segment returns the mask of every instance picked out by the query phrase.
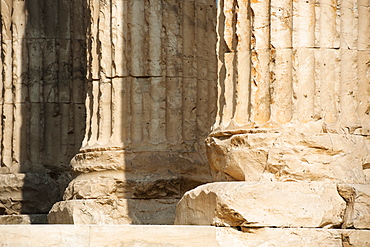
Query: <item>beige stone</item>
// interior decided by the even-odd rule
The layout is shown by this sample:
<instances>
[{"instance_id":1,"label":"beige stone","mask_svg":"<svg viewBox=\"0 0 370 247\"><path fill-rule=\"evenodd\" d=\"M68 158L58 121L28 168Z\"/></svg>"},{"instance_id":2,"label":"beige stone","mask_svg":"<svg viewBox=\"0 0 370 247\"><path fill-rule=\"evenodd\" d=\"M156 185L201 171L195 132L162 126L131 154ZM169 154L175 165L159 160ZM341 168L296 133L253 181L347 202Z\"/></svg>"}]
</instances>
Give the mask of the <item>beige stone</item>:
<instances>
[{"instance_id":1,"label":"beige stone","mask_svg":"<svg viewBox=\"0 0 370 247\"><path fill-rule=\"evenodd\" d=\"M342 247L342 243L341 234L337 231L297 228L280 228L276 229L270 228L249 228L243 229L244 232L234 229L226 228L217 231L217 240L218 246L232 247L233 246L257 246L255 247L264 246L281 246L308 247L312 246L323 247L331 246Z\"/></svg>"},{"instance_id":2,"label":"beige stone","mask_svg":"<svg viewBox=\"0 0 370 247\"><path fill-rule=\"evenodd\" d=\"M370 230L345 230L323 229L293 228L243 228L241 232L231 228L217 228L217 246L231 247L238 246L242 247L243 246L278 246L311 247L316 246L320 247L335 246L339 247L348 246L353 246L360 247L369 245Z\"/></svg>"},{"instance_id":3,"label":"beige stone","mask_svg":"<svg viewBox=\"0 0 370 247\"><path fill-rule=\"evenodd\" d=\"M177 221L184 224L201 224L229 226L233 228L166 226L96 226L0 227L0 245L11 246L105 246L322 246L369 246L369 230L313 229L334 227L364 229L370 229L370 144L370 72L370 5L369 0L321 1L287 0L254 1L238 0L93 0L24 1L2 0L0 7L1 30L0 97L0 215L0 224L34 223L46 215L31 215L47 212L53 203L59 200L70 178L70 170L76 175L64 194L64 201L55 204L49 215L49 222L75 224L173 224L176 203L186 191L211 180L205 153L204 139L210 134L206 144L210 164L215 181L230 180L250 181L242 183L209 184L188 192L179 204Z\"/></svg>"},{"instance_id":4,"label":"beige stone","mask_svg":"<svg viewBox=\"0 0 370 247\"><path fill-rule=\"evenodd\" d=\"M96 177L90 176L87 178L79 178L70 183L64 195L64 200L79 199L103 199L110 198L114 199L119 198L135 198L139 199L168 198L180 198L182 186L181 185L182 181L173 176L174 177L162 177L154 176L147 180L131 179L127 179L123 177L119 178L116 173L108 172Z\"/></svg>"},{"instance_id":5,"label":"beige stone","mask_svg":"<svg viewBox=\"0 0 370 247\"><path fill-rule=\"evenodd\" d=\"M136 205L131 199L142 199L140 206L151 212L153 199L168 199L165 205L172 209L185 191L212 180L206 159L204 140L208 134L215 114L217 61L215 51L215 4L213 0L195 1L165 1L161 0L129 1L118 1L112 0L100 4L95 1L88 2L84 13L88 27L86 31L87 42L86 55L87 75L85 137L79 151L72 159L70 164L77 176L67 189L63 199L90 200L111 199L119 201L127 199ZM148 219L148 224L168 222L168 218L174 217L173 211L163 214L158 209L158 215ZM213 46L206 42L208 36L214 41ZM132 222L145 223L142 219L138 220L133 216ZM125 220L115 222L131 222L128 215ZM109 214L110 207L105 207L105 213ZM76 204L70 202L69 207Z\"/></svg>"},{"instance_id":6,"label":"beige stone","mask_svg":"<svg viewBox=\"0 0 370 247\"><path fill-rule=\"evenodd\" d=\"M248 128L288 128L298 132L352 134L369 135L368 116L364 109L369 107L369 73L363 73L368 67L363 59L364 54L368 53L369 8L360 1L347 1L343 3L328 1L315 2L311 1L254 1L246 5L245 1L219 0L217 25L218 37L217 56L219 64L218 89L218 110L213 130L236 130Z\"/></svg>"},{"instance_id":7,"label":"beige stone","mask_svg":"<svg viewBox=\"0 0 370 247\"><path fill-rule=\"evenodd\" d=\"M346 206L345 202L338 194L336 185L332 183L313 182L309 183L283 182L220 182L200 186L193 190L187 192L177 205L175 224L196 225L234 226L279 227L323 227L328 228L340 226L343 222L344 211Z\"/></svg>"},{"instance_id":8,"label":"beige stone","mask_svg":"<svg viewBox=\"0 0 370 247\"><path fill-rule=\"evenodd\" d=\"M343 230L342 233L342 246L369 246L370 244L370 231L368 230Z\"/></svg>"},{"instance_id":9,"label":"beige stone","mask_svg":"<svg viewBox=\"0 0 370 247\"><path fill-rule=\"evenodd\" d=\"M207 139L207 152L211 168L216 171L221 178L223 173L235 180L256 181L320 181L350 183L369 183L370 178L365 175L366 165L370 158L370 140L364 137L353 135L343 135L323 133L317 134L287 132L275 133L271 131L255 130L241 130L238 132L230 133L226 132L212 135Z\"/></svg>"},{"instance_id":10,"label":"beige stone","mask_svg":"<svg viewBox=\"0 0 370 247\"><path fill-rule=\"evenodd\" d=\"M199 228L192 226L132 226L133 225L124 227L120 226L107 227L103 226L91 226L90 231L90 246L103 246L107 245L107 239L111 239L108 244L110 246L151 246L155 247L168 246L202 246L209 247L216 246L216 234L217 230L213 227L199 227Z\"/></svg>"},{"instance_id":11,"label":"beige stone","mask_svg":"<svg viewBox=\"0 0 370 247\"><path fill-rule=\"evenodd\" d=\"M312 229L294 228L243 228L241 232L231 228L221 228L206 226L146 226L124 225L119 226L115 225L96 226L82 225L44 225L22 226L0 226L0 237L2 246L13 247L22 247L35 246L39 247L48 246L79 246L83 247L118 246L136 246L140 247L179 246L212 247L218 246L233 247L256 246L287 246L310 247L317 246L322 247L331 246L336 247L351 246L358 247L369 246L370 232L366 230Z\"/></svg>"},{"instance_id":12,"label":"beige stone","mask_svg":"<svg viewBox=\"0 0 370 247\"><path fill-rule=\"evenodd\" d=\"M59 225L55 227L48 225L27 225L29 226L22 225L12 226L1 226L2 230L0 234L1 244L3 246L10 247L14 247L18 246L23 247L39 246L37 247L58 246L80 246L82 247L89 246L89 227Z\"/></svg>"},{"instance_id":13,"label":"beige stone","mask_svg":"<svg viewBox=\"0 0 370 247\"><path fill-rule=\"evenodd\" d=\"M345 228L350 228L352 227L358 229L370 229L370 185L352 184L338 184L338 190L339 194L346 200L347 204L346 212L345 217L345 221L342 227Z\"/></svg>"},{"instance_id":14,"label":"beige stone","mask_svg":"<svg viewBox=\"0 0 370 247\"><path fill-rule=\"evenodd\" d=\"M52 224L165 224L170 225L174 222L176 199L95 199L97 200L87 199L83 200L74 200L62 201L55 204L48 214L48 222Z\"/></svg>"},{"instance_id":15,"label":"beige stone","mask_svg":"<svg viewBox=\"0 0 370 247\"><path fill-rule=\"evenodd\" d=\"M136 226L132 225L118 226L107 225L103 226L92 226L86 225L82 226L70 225L52 225L44 226L37 225L33 226L0 226L0 232L1 246L14 247L21 247L36 246L40 247L53 246L79 246L83 247L118 246L151 246L155 247L164 246L190 246L209 247L216 246L216 229L212 227L167 226Z\"/></svg>"}]
</instances>

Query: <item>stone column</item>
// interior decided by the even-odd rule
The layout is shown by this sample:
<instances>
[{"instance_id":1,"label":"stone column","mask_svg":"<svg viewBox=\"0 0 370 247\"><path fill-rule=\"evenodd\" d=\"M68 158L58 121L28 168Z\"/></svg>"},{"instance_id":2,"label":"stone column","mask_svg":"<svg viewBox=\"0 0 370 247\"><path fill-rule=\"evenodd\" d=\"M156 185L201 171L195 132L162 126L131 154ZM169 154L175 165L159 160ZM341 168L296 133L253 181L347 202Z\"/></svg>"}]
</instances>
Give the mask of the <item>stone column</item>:
<instances>
[{"instance_id":1,"label":"stone column","mask_svg":"<svg viewBox=\"0 0 370 247\"><path fill-rule=\"evenodd\" d=\"M83 11L82 1L25 1L1 0L0 5L1 20L0 97L0 214L0 224L17 224L46 222L46 215L54 203L61 200L63 193L71 178L70 169L68 164L81 145L83 137L85 111L84 106L84 85L83 80L86 69L86 62L80 59L85 55L83 23L80 18Z\"/></svg>"},{"instance_id":2,"label":"stone column","mask_svg":"<svg viewBox=\"0 0 370 247\"><path fill-rule=\"evenodd\" d=\"M368 166L369 158L368 136L370 135L370 70L369 9L362 1L286 1L220 1L218 31L219 89L217 117L213 132L207 140L211 165L219 175L225 174L237 180L273 180L280 181L313 180L338 181L354 183L363 183L369 180L364 173L370 174ZM247 149L248 151L234 156L240 149Z\"/></svg>"},{"instance_id":3,"label":"stone column","mask_svg":"<svg viewBox=\"0 0 370 247\"><path fill-rule=\"evenodd\" d=\"M53 223L100 223L173 224L175 205L184 192L202 183L210 181L210 173L206 159L204 140L215 120L217 95L216 86L217 63L215 50L216 40L215 26L216 8L214 1L208 0L199 1L157 0L89 0L86 15L89 25L87 37L87 59L88 63L86 108L87 110L85 139L79 152L71 161L72 169L78 175L70 184L64 195L64 201L56 204L49 214L49 221Z\"/></svg>"},{"instance_id":4,"label":"stone column","mask_svg":"<svg viewBox=\"0 0 370 247\"><path fill-rule=\"evenodd\" d=\"M370 118L369 114L370 104L370 6L362 0L340 1L265 0L259 1L238 1L220 0L218 8L218 39L217 52L219 64L218 77L218 99L217 116L213 131L207 139L207 152L215 181L245 181L208 184L186 193L177 206L176 224L209 224L219 226L233 226L253 233L253 227L272 227L345 228L368 229L370 225L369 217L370 207Z\"/></svg>"}]
</instances>

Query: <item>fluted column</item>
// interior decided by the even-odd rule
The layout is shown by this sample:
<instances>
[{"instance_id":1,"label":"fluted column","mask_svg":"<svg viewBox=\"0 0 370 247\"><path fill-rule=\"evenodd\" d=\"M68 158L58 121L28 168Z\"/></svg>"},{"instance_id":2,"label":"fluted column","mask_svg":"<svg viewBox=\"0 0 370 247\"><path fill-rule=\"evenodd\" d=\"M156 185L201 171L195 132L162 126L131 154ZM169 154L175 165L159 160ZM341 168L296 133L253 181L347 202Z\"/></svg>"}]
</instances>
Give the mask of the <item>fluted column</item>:
<instances>
[{"instance_id":1,"label":"fluted column","mask_svg":"<svg viewBox=\"0 0 370 247\"><path fill-rule=\"evenodd\" d=\"M362 183L369 180L369 168L370 92L369 62L370 57L369 24L370 20L369 7L362 1L313 1L274 0L270 1L219 1L217 54L219 63L218 78L218 102L216 123L208 141L210 162L217 174L239 180L254 180L264 178L270 180L329 180ZM243 155L239 149L249 148ZM261 138L259 145L253 138ZM242 139L238 134L246 134Z\"/></svg>"},{"instance_id":2,"label":"fluted column","mask_svg":"<svg viewBox=\"0 0 370 247\"><path fill-rule=\"evenodd\" d=\"M185 191L211 179L204 151L204 140L209 133L216 114L216 78L217 64L215 48L216 40L215 26L216 8L214 1L140 0L128 1L111 0L107 1L89 0L85 16L89 26L87 37L87 92L86 107L87 111L85 139L79 152L71 161L72 168L78 175L70 184L64 196L65 201L57 204L49 215L52 222L63 223L77 222L96 223L173 223L175 204ZM81 217L74 217L71 213L66 220L57 217L63 213L64 208L81 210ZM83 205L89 205L93 210L85 209Z\"/></svg>"},{"instance_id":3,"label":"fluted column","mask_svg":"<svg viewBox=\"0 0 370 247\"><path fill-rule=\"evenodd\" d=\"M369 87L368 62L369 56L369 22L368 7L361 1L299 1L286 0L282 1L221 1L218 26L219 88L218 120L214 128L220 130L246 127L259 128L290 128L299 131L342 133L369 135L369 115L365 112L369 105L368 91Z\"/></svg>"},{"instance_id":4,"label":"fluted column","mask_svg":"<svg viewBox=\"0 0 370 247\"><path fill-rule=\"evenodd\" d=\"M0 99L0 215L14 215L0 217L0 223L25 223L45 221L46 215L53 204L61 199L63 192L71 179L69 161L79 149L82 143L84 127L84 75L86 71L86 64L84 59L85 45L84 25L80 18L83 11L82 1L75 1L71 2L67 0L53 1L25 1L1 0L0 5L1 20Z\"/></svg>"},{"instance_id":5,"label":"fluted column","mask_svg":"<svg viewBox=\"0 0 370 247\"><path fill-rule=\"evenodd\" d=\"M295 228L319 228L322 233L329 232L328 228L353 228L354 234L367 234L370 226L369 216L370 194L370 141L369 137L370 81L369 67L370 43L369 34L370 26L369 3L361 0L249 0L219 0L218 13L218 99L217 116L213 131L207 139L207 153L216 183L203 185L186 193L178 203L175 224L234 226L247 239L260 236L262 229ZM343 234L339 245L349 242ZM273 242L263 238L260 243L269 244ZM298 245L307 242L300 237ZM313 237L308 232L305 237Z\"/></svg>"}]
</instances>

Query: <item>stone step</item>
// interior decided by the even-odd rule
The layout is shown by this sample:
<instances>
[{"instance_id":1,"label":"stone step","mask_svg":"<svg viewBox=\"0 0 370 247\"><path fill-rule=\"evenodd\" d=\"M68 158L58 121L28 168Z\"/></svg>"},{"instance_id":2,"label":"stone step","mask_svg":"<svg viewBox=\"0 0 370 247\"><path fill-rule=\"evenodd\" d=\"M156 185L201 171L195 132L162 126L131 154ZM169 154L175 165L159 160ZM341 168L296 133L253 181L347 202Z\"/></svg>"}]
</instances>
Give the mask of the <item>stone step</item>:
<instances>
[{"instance_id":1,"label":"stone step","mask_svg":"<svg viewBox=\"0 0 370 247\"><path fill-rule=\"evenodd\" d=\"M240 247L249 246L283 246L306 247L329 246L333 247L354 246L370 246L370 230L352 230L330 229L298 228L241 228L238 230L228 227L196 226L146 225L28 225L18 225L4 226L0 226L0 246L9 247L16 247L71 246L85 247L94 246L133 246L137 247L146 246L181 246L203 247L220 246Z\"/></svg>"}]
</instances>

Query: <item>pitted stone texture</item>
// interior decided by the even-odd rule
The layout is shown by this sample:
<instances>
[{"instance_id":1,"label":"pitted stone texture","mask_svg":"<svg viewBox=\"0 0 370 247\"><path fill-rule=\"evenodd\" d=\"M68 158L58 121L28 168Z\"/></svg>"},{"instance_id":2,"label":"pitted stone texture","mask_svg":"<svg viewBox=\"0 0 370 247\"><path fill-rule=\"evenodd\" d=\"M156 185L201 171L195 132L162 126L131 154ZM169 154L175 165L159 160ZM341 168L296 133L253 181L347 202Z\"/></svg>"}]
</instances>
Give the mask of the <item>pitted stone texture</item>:
<instances>
[{"instance_id":1,"label":"pitted stone texture","mask_svg":"<svg viewBox=\"0 0 370 247\"><path fill-rule=\"evenodd\" d=\"M266 226L275 227L322 227L329 228L342 225L344 212L346 205L345 201L339 195L335 184L316 182L307 183L285 182L220 182L200 186L193 190L187 192L177 205L175 224L196 225L239 226L251 226L262 227Z\"/></svg>"},{"instance_id":2,"label":"pitted stone texture","mask_svg":"<svg viewBox=\"0 0 370 247\"><path fill-rule=\"evenodd\" d=\"M90 199L84 200L75 200L63 201L56 203L50 211L48 217L49 223L54 224L173 224L175 215L175 207L178 200L172 199L151 199L147 200L143 199L98 199L94 200Z\"/></svg>"},{"instance_id":3,"label":"pitted stone texture","mask_svg":"<svg viewBox=\"0 0 370 247\"><path fill-rule=\"evenodd\" d=\"M346 214L345 212L344 222L341 228L370 229L370 185L348 184L339 184L338 187L339 194L344 198L347 203Z\"/></svg>"},{"instance_id":4,"label":"pitted stone texture","mask_svg":"<svg viewBox=\"0 0 370 247\"><path fill-rule=\"evenodd\" d=\"M255 131L240 130L239 133L216 133L210 136L207 140L207 153L210 165L215 172L215 180L225 180L224 176L231 180L250 181L323 181L361 184L370 182L370 177L367 177L365 171L370 160L370 140L365 137L353 135L342 135L325 133L321 134L295 133L289 132L275 133L261 130Z\"/></svg>"}]
</instances>

